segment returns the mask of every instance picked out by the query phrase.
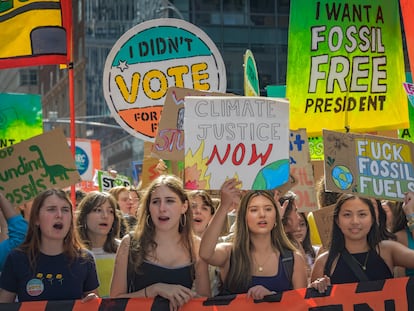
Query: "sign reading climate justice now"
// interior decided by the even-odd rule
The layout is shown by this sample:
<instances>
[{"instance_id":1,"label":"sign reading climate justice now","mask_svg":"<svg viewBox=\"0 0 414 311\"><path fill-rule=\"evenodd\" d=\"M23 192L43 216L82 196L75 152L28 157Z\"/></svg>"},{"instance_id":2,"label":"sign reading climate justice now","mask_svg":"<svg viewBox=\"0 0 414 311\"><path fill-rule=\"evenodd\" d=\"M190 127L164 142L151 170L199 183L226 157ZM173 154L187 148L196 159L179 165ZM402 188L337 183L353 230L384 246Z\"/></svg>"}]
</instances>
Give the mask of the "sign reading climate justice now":
<instances>
[{"instance_id":1,"label":"sign reading climate justice now","mask_svg":"<svg viewBox=\"0 0 414 311\"><path fill-rule=\"evenodd\" d=\"M401 86L405 80L404 63L398 1L380 0L375 1L347 0L328 0L322 1L292 0L290 14L287 83L287 97L291 105L291 129L306 128L310 137L320 135L323 129L342 131L347 126L353 131L364 132L404 128L409 126L406 94Z\"/></svg>"},{"instance_id":2,"label":"sign reading climate justice now","mask_svg":"<svg viewBox=\"0 0 414 311\"><path fill-rule=\"evenodd\" d=\"M282 99L272 99L265 97L249 97L233 96L229 97L211 96L186 96L185 101L184 121L185 143L185 188L190 189L205 189L215 190L220 189L224 181L229 178L236 178L242 182L241 189L247 189L262 190L278 188L289 180L289 103Z\"/></svg>"},{"instance_id":3,"label":"sign reading climate justice now","mask_svg":"<svg viewBox=\"0 0 414 311\"><path fill-rule=\"evenodd\" d=\"M168 88L174 86L206 91L224 92L226 88L226 80L225 67L221 55L214 43L203 31L192 24L182 20L170 18L147 21L139 24L128 31L115 43L108 56L105 64L103 82L104 95L109 108L119 125L132 135L144 140L153 142L156 134L165 98Z\"/></svg>"},{"instance_id":4,"label":"sign reading climate justice now","mask_svg":"<svg viewBox=\"0 0 414 311\"><path fill-rule=\"evenodd\" d=\"M325 175L326 189L335 192L358 193L364 196L401 201L404 197L404 193L408 191L414 191L414 179L413 156L414 144L408 141L404 140L365 134L341 133L332 131L324 130L323 135L325 158L324 164L325 168Z\"/></svg>"}]
</instances>

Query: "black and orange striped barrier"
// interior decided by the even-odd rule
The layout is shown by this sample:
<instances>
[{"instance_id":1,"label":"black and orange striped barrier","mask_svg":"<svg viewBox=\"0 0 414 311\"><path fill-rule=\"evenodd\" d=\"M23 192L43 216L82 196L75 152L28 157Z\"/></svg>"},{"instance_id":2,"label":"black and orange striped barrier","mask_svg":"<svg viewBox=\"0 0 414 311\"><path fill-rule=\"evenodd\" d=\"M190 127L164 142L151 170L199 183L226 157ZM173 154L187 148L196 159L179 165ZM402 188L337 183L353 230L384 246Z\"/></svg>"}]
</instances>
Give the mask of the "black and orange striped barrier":
<instances>
[{"instance_id":1,"label":"black and orange striped barrier","mask_svg":"<svg viewBox=\"0 0 414 311\"><path fill-rule=\"evenodd\" d=\"M299 289L269 296L259 302L249 299L244 295L221 296L207 299L203 298L197 298L190 301L179 310L184 311L250 311L254 310L267 311L281 310L298 311L353 311L357 310L394 311L414 311L414 278L405 277L380 281L334 285L324 294L320 294L313 289ZM50 311L54 310L65 311L133 311L137 310L148 311L160 311L169 310L168 301L163 299L145 299L141 298L127 299L97 299L83 304L80 300L64 301L49 301L0 304L0 311Z\"/></svg>"}]
</instances>

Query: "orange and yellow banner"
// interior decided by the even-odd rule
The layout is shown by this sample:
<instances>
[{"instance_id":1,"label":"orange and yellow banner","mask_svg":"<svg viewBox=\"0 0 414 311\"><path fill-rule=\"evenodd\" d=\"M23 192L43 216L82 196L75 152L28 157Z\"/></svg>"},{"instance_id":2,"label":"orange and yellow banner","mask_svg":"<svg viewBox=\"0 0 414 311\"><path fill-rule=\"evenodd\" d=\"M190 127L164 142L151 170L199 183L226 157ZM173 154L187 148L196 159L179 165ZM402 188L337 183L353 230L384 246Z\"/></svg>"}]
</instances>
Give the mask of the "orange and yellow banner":
<instances>
[{"instance_id":1,"label":"orange and yellow banner","mask_svg":"<svg viewBox=\"0 0 414 311\"><path fill-rule=\"evenodd\" d=\"M70 47L72 28L72 8L70 0L8 0L0 2L0 27L1 31L0 42L0 69L17 67L32 66L54 64L67 64L71 52Z\"/></svg>"}]
</instances>

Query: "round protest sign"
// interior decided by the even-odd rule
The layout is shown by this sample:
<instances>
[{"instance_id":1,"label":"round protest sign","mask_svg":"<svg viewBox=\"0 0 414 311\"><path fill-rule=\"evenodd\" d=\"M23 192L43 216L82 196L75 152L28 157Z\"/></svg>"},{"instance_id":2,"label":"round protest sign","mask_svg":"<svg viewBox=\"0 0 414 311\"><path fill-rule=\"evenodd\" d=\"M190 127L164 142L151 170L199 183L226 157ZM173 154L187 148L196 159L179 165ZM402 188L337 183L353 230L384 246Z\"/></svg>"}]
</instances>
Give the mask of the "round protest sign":
<instances>
[{"instance_id":1,"label":"round protest sign","mask_svg":"<svg viewBox=\"0 0 414 311\"><path fill-rule=\"evenodd\" d=\"M192 24L178 19L165 18L152 20L141 23L127 31L115 44L111 50L106 60L103 78L103 91L108 106L119 125L132 135L144 140L153 142L156 134L166 94L169 87L182 87L205 91L220 92L226 92L226 76L224 63L220 54L214 43L203 31Z\"/></svg>"},{"instance_id":2,"label":"round protest sign","mask_svg":"<svg viewBox=\"0 0 414 311\"><path fill-rule=\"evenodd\" d=\"M250 50L246 50L246 51L244 55L244 90L245 96L260 96L260 92L259 83L258 73L255 60L253 54Z\"/></svg>"}]
</instances>

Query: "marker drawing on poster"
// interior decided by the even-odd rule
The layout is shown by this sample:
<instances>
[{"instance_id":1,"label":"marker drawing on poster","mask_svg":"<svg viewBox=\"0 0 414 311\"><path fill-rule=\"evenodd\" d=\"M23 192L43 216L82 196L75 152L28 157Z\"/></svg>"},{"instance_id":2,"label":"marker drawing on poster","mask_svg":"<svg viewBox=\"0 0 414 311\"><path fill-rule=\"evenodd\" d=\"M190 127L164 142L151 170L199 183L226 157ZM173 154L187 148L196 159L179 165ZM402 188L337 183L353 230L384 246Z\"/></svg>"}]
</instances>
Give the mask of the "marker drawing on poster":
<instances>
[{"instance_id":1,"label":"marker drawing on poster","mask_svg":"<svg viewBox=\"0 0 414 311\"><path fill-rule=\"evenodd\" d=\"M185 98L184 128L185 134L185 186L189 189L219 189L224 181L229 178L236 178L242 182L241 189L273 189L287 182L289 177L289 104L286 100L255 97L194 97L190 96Z\"/></svg>"}]
</instances>

